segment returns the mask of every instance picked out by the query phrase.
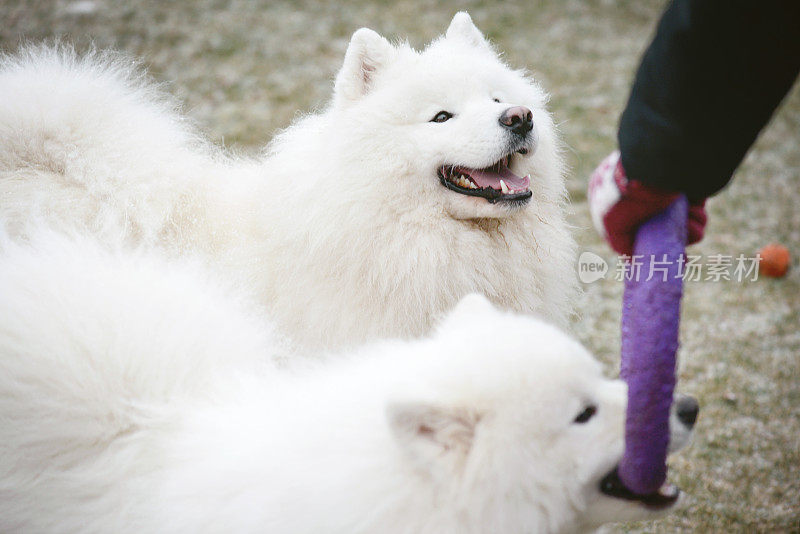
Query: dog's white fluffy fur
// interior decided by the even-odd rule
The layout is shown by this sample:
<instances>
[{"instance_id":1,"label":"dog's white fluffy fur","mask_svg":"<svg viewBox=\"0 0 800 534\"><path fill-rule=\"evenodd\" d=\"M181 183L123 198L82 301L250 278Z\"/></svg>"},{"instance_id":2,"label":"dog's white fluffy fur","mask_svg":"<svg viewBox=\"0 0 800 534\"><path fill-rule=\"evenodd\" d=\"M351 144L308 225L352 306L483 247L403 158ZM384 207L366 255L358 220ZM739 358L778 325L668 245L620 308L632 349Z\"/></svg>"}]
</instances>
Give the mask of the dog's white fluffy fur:
<instances>
[{"instance_id":1,"label":"dog's white fluffy fur","mask_svg":"<svg viewBox=\"0 0 800 534\"><path fill-rule=\"evenodd\" d=\"M524 74L503 64L465 12L455 16L446 34L421 52L392 44L367 28L354 33L335 84L334 96L324 111L301 119L272 142L261 159L247 160L230 157L201 139L169 100L129 62L100 52L80 57L65 47L34 47L0 61L0 216L12 234L19 236L34 215L62 228L74 228L111 242L158 247L173 256L200 254L208 265L258 296L284 331L305 347L342 347L385 335L409 337L426 333L435 320L467 293L479 292L504 309L540 313L563 325L574 299L573 243L562 213L565 193L556 136L543 91ZM515 153L514 172L531 175L532 200L522 208L457 194L440 185L436 169L447 163L479 168L494 163L508 151L508 132L497 123L501 112L516 104L532 109L537 145L526 157ZM439 125L429 120L441 109L456 113L453 119Z\"/></svg>"},{"instance_id":2,"label":"dog's white fluffy fur","mask_svg":"<svg viewBox=\"0 0 800 534\"><path fill-rule=\"evenodd\" d=\"M623 382L603 378L599 365L585 350L554 327L534 319L497 310L481 296L467 296L431 335L418 341L387 341L321 362L294 359L286 369L269 363L281 349L264 321L262 310L228 287L222 287L195 264L98 246L86 238L68 239L52 232L33 232L30 245L5 237L0 247L0 532L223 532L435 534L569 532L612 520L651 517L653 513L634 503L606 497L599 492L599 480L616 465L622 453L626 391ZM581 424L574 419L589 405L598 407L595 416Z\"/></svg>"}]
</instances>

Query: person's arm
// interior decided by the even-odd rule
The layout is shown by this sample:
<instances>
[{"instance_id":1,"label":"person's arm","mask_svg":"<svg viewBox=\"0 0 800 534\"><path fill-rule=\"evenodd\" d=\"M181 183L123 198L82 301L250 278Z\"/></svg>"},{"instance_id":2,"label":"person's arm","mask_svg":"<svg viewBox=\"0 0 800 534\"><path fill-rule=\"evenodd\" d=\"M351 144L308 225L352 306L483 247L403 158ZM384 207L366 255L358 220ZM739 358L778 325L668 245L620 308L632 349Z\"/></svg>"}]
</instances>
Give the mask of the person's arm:
<instances>
[{"instance_id":1,"label":"person's arm","mask_svg":"<svg viewBox=\"0 0 800 534\"><path fill-rule=\"evenodd\" d=\"M684 192L692 200L700 200L712 195L724 187L752 144L792 85L800 69L800 3L796 0L771 1L733 0L673 0L662 16L655 37L642 58L626 108L622 115L618 135L622 164L629 178L663 190Z\"/></svg>"},{"instance_id":2,"label":"person's arm","mask_svg":"<svg viewBox=\"0 0 800 534\"><path fill-rule=\"evenodd\" d=\"M618 253L630 254L636 229L643 222L665 208L678 193L685 193L690 200L689 243L702 239L705 222L704 200L724 187L754 141L792 85L800 69L800 3L796 0L730 1L698 0L673 0L661 18L655 36L642 58L627 105L622 115L618 135L620 154L610 156L595 172L590 182L589 199L595 224Z\"/></svg>"}]
</instances>

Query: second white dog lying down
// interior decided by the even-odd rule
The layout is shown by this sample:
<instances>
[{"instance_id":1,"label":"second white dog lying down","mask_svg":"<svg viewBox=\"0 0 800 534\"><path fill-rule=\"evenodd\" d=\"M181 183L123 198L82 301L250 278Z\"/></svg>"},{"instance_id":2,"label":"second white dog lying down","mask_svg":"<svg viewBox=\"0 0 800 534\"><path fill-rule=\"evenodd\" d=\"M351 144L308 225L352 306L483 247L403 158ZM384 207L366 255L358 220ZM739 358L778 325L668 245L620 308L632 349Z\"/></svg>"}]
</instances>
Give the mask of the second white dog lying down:
<instances>
[{"instance_id":1,"label":"second white dog lying down","mask_svg":"<svg viewBox=\"0 0 800 534\"><path fill-rule=\"evenodd\" d=\"M657 510L642 503L612 498L600 492L600 482L615 466L623 452L624 384L603 377L599 365L582 347L555 328L533 318L498 312L481 296L467 296L430 337L416 341L391 341L369 346L352 355L278 369L267 362L279 349L254 308L219 289L192 265L167 263L153 257L108 252L93 245L42 233L31 246L4 242L0 259L0 532L61 532L480 533L563 532L592 527L607 521L651 517ZM676 499L666 499L659 509L669 509ZM692 424L678 424L685 438Z\"/></svg>"}]
</instances>

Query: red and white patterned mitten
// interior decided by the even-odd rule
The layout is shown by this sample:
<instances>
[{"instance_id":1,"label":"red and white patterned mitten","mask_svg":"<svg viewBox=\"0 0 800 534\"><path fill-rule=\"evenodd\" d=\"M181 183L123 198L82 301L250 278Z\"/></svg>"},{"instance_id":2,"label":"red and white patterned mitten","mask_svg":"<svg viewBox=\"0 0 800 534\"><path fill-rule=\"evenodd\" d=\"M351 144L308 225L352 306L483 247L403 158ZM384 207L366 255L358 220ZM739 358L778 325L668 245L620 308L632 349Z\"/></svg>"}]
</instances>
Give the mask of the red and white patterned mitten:
<instances>
[{"instance_id":1,"label":"red and white patterned mitten","mask_svg":"<svg viewBox=\"0 0 800 534\"><path fill-rule=\"evenodd\" d=\"M602 161L593 173L589 181L588 198L592 219L597 230L618 254L633 255L633 246L637 230L642 223L664 210L678 197L679 193L666 191L646 185L636 180L628 179L621 164L619 151L615 151ZM690 204L687 223L688 237L688 244L696 243L702 239L707 219L704 200Z\"/></svg>"}]
</instances>

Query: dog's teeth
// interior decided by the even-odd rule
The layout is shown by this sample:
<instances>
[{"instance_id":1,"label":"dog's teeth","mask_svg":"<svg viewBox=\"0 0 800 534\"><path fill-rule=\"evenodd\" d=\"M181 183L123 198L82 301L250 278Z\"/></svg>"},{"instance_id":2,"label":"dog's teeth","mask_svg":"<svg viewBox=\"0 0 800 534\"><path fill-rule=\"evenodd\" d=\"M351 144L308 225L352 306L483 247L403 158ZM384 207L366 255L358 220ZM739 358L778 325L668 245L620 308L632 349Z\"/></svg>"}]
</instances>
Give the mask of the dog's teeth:
<instances>
[{"instance_id":1,"label":"dog's teeth","mask_svg":"<svg viewBox=\"0 0 800 534\"><path fill-rule=\"evenodd\" d=\"M467 176L463 174L459 174L455 182L455 183L461 187L466 188L474 188L474 186L471 181Z\"/></svg>"},{"instance_id":2,"label":"dog's teeth","mask_svg":"<svg viewBox=\"0 0 800 534\"><path fill-rule=\"evenodd\" d=\"M500 182L502 194L509 194L510 191L505 182L501 179Z\"/></svg>"},{"instance_id":3,"label":"dog's teeth","mask_svg":"<svg viewBox=\"0 0 800 534\"><path fill-rule=\"evenodd\" d=\"M680 490L674 485L670 483L666 483L659 488L658 492L661 496L669 498L673 498L677 496Z\"/></svg>"},{"instance_id":4,"label":"dog's teeth","mask_svg":"<svg viewBox=\"0 0 800 534\"><path fill-rule=\"evenodd\" d=\"M461 187L471 189L477 189L477 187L467 175L463 174L459 174L456 176L454 176L453 181L455 184Z\"/></svg>"}]
</instances>

